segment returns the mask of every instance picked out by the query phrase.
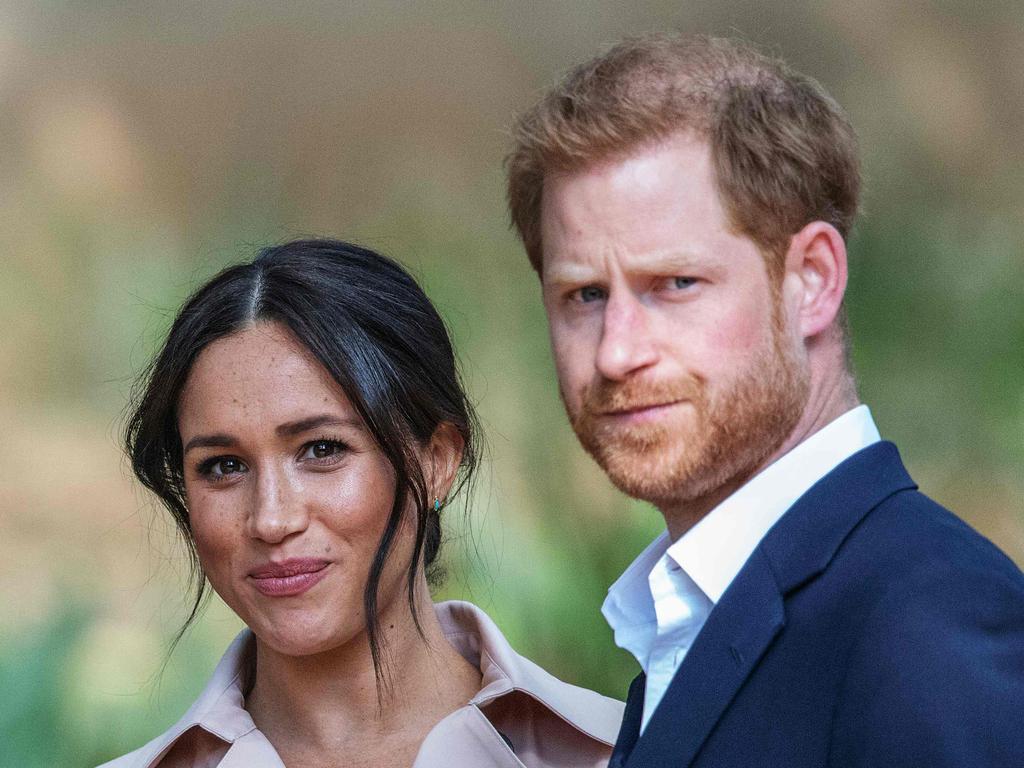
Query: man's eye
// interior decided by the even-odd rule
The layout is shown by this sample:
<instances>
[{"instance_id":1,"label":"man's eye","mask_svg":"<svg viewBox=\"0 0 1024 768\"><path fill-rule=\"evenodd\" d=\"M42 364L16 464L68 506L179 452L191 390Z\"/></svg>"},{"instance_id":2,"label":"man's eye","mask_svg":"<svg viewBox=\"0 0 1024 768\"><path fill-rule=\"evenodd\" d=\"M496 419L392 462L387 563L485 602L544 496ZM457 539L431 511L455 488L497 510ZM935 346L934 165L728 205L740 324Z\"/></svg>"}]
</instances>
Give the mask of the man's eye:
<instances>
[{"instance_id":1,"label":"man's eye","mask_svg":"<svg viewBox=\"0 0 1024 768\"><path fill-rule=\"evenodd\" d=\"M209 476L215 478L222 478L239 473L246 472L247 468L241 460L231 457L215 457L202 463L199 468L200 475Z\"/></svg>"},{"instance_id":2,"label":"man's eye","mask_svg":"<svg viewBox=\"0 0 1024 768\"><path fill-rule=\"evenodd\" d=\"M586 286L575 291L573 295L574 299L582 303L588 303L600 300L604 298L605 294L604 290L596 286Z\"/></svg>"},{"instance_id":3,"label":"man's eye","mask_svg":"<svg viewBox=\"0 0 1024 768\"><path fill-rule=\"evenodd\" d=\"M697 279L692 277L681 276L672 277L672 286L676 289L683 289L691 287L697 283Z\"/></svg>"},{"instance_id":4,"label":"man's eye","mask_svg":"<svg viewBox=\"0 0 1024 768\"><path fill-rule=\"evenodd\" d=\"M321 459L328 458L342 452L345 447L343 443L335 440L323 439L306 444L299 459Z\"/></svg>"}]
</instances>

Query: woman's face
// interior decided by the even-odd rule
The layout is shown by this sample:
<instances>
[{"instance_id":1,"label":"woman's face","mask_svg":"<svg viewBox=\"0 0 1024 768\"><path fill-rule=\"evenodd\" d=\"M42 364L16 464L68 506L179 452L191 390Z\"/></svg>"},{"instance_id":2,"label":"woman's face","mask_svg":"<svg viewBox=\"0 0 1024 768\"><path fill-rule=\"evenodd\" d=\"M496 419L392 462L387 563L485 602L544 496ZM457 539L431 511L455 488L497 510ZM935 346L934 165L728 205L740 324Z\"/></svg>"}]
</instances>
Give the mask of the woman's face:
<instances>
[{"instance_id":1,"label":"woman's face","mask_svg":"<svg viewBox=\"0 0 1024 768\"><path fill-rule=\"evenodd\" d=\"M202 351L190 372L179 403L179 427L184 453L184 478L191 525L202 567L213 588L262 641L280 653L302 656L343 646L364 632L363 594L369 568L394 499L394 472L343 391L312 355L281 324L263 323L215 341ZM391 607L402 603L405 570L412 550L412 526L402 526L380 583L379 603L382 620Z\"/></svg>"}]
</instances>

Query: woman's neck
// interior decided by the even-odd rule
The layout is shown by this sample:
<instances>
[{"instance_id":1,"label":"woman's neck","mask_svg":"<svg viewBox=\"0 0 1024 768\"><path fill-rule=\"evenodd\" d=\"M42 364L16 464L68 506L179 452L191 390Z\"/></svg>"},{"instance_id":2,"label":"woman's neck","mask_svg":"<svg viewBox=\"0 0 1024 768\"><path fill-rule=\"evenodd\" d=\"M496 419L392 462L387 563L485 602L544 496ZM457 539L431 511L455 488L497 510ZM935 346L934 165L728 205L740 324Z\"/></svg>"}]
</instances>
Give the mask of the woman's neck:
<instances>
[{"instance_id":1,"label":"woman's neck","mask_svg":"<svg viewBox=\"0 0 1024 768\"><path fill-rule=\"evenodd\" d=\"M417 592L418 615L423 636L417 632L407 600L397 599L379 615L382 657L387 682L378 699L378 685L365 632L342 646L322 653L300 657L280 655L257 639L257 658L254 684L245 704L255 723L289 766L368 765L410 765L424 737L440 719L467 703L480 688L480 671L467 662L445 639L424 584Z\"/></svg>"}]
</instances>

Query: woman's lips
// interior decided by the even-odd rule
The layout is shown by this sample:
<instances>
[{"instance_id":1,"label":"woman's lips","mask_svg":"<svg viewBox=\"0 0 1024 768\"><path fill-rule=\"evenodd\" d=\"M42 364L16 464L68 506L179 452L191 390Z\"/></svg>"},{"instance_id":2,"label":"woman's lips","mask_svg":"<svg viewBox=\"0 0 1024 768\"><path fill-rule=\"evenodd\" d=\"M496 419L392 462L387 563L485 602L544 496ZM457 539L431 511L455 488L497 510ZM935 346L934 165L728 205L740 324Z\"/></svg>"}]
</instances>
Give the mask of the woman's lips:
<instances>
[{"instance_id":1,"label":"woman's lips","mask_svg":"<svg viewBox=\"0 0 1024 768\"><path fill-rule=\"evenodd\" d=\"M326 575L330 561L308 558L296 558L277 563L270 563L253 570L249 575L256 589L265 595L273 597L284 597L300 595L312 587Z\"/></svg>"}]
</instances>

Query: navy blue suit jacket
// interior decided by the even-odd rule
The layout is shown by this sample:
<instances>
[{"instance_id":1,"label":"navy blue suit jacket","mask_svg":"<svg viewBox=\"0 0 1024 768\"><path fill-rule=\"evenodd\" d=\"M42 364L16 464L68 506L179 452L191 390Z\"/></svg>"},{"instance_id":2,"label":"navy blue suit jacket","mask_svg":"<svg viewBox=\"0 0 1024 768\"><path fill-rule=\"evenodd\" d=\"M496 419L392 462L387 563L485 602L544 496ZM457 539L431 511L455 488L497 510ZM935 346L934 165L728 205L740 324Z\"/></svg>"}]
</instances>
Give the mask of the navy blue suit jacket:
<instances>
[{"instance_id":1,"label":"navy blue suit jacket","mask_svg":"<svg viewBox=\"0 0 1024 768\"><path fill-rule=\"evenodd\" d=\"M967 767L1024 768L1024 576L1008 558L959 519L916 490L892 443L882 442L858 452L815 485L769 531L711 613L642 735L638 739L644 684L643 674L630 687L625 718L611 762L612 767L668 766L801 768L810 766L912 768Z\"/></svg>"}]
</instances>

